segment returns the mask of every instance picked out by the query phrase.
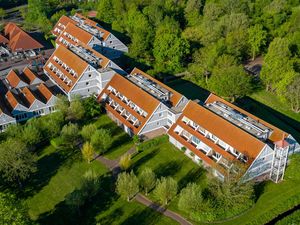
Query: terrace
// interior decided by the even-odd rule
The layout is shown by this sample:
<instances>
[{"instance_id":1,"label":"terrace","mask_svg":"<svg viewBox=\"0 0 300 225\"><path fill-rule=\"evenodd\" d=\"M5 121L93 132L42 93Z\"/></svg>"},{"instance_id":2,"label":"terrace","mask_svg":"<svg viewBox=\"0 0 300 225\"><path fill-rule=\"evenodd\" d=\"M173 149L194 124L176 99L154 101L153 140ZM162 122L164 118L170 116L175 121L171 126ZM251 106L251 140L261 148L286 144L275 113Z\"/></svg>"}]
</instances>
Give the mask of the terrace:
<instances>
[{"instance_id":1,"label":"terrace","mask_svg":"<svg viewBox=\"0 0 300 225\"><path fill-rule=\"evenodd\" d=\"M128 75L127 76L128 81L129 80L133 83L141 88L145 91L161 101L166 102L167 102L170 100L172 93L168 90L157 83L150 79L149 79L141 74L136 74L132 75L130 74Z\"/></svg>"},{"instance_id":2,"label":"terrace","mask_svg":"<svg viewBox=\"0 0 300 225\"><path fill-rule=\"evenodd\" d=\"M206 104L205 106L216 114L228 121L259 139L266 141L271 134L272 130L258 121L240 112L221 102L218 101L214 101L216 102Z\"/></svg>"}]
</instances>

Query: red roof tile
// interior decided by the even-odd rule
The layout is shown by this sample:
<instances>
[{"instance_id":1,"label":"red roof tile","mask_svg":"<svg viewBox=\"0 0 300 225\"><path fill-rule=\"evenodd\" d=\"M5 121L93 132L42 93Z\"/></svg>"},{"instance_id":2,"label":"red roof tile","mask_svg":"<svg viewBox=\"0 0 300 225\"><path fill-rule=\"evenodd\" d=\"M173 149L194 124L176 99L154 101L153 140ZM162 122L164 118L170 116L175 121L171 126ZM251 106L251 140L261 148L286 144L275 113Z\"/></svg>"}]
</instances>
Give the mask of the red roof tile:
<instances>
[{"instance_id":1,"label":"red roof tile","mask_svg":"<svg viewBox=\"0 0 300 225\"><path fill-rule=\"evenodd\" d=\"M13 52L23 51L37 49L43 48L43 46L29 35L15 24L13 23L8 23L5 27L5 36L6 34L9 38L9 42L8 44L10 48Z\"/></svg>"}]
</instances>

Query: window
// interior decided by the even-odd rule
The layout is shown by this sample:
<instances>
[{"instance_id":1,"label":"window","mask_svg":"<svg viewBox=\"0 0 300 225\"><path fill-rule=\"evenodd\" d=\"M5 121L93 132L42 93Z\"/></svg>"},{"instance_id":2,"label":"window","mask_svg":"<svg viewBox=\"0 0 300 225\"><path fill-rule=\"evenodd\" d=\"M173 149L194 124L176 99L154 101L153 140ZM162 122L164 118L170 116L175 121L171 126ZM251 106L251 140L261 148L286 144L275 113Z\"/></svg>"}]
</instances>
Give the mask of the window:
<instances>
[{"instance_id":1,"label":"window","mask_svg":"<svg viewBox=\"0 0 300 225\"><path fill-rule=\"evenodd\" d=\"M188 123L189 121L190 120L186 117L183 117L182 120L184 123Z\"/></svg>"},{"instance_id":2,"label":"window","mask_svg":"<svg viewBox=\"0 0 300 225\"><path fill-rule=\"evenodd\" d=\"M86 82L86 86L90 85L89 84L89 82Z\"/></svg>"},{"instance_id":3,"label":"window","mask_svg":"<svg viewBox=\"0 0 300 225\"><path fill-rule=\"evenodd\" d=\"M156 125L160 125L160 122L157 122Z\"/></svg>"},{"instance_id":4,"label":"window","mask_svg":"<svg viewBox=\"0 0 300 225\"><path fill-rule=\"evenodd\" d=\"M162 117L163 115L163 113L159 113L159 117Z\"/></svg>"},{"instance_id":5,"label":"window","mask_svg":"<svg viewBox=\"0 0 300 225\"><path fill-rule=\"evenodd\" d=\"M92 77L92 74L89 74L88 76L89 78Z\"/></svg>"},{"instance_id":6,"label":"window","mask_svg":"<svg viewBox=\"0 0 300 225\"><path fill-rule=\"evenodd\" d=\"M172 117L174 115L172 113L168 111L168 116Z\"/></svg>"},{"instance_id":7,"label":"window","mask_svg":"<svg viewBox=\"0 0 300 225\"><path fill-rule=\"evenodd\" d=\"M197 145L201 142L200 141L197 137L193 136L192 137L192 142Z\"/></svg>"}]
</instances>

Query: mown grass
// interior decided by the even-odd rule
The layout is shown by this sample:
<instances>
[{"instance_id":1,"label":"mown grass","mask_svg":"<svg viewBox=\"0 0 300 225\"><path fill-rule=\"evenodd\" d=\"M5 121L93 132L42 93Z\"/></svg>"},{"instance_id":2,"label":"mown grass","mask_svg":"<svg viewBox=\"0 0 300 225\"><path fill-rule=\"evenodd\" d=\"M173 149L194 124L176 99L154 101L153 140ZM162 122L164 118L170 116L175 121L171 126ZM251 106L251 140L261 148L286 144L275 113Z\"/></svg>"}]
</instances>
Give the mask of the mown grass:
<instances>
[{"instance_id":1,"label":"mown grass","mask_svg":"<svg viewBox=\"0 0 300 225\"><path fill-rule=\"evenodd\" d=\"M116 159L118 158L125 153L132 147L133 147L133 142L129 135L124 132L121 128L117 126L117 124L110 119L107 115L101 115L94 123L97 127L98 128L103 128L111 130L113 142L112 146L108 151L104 153L104 156L110 159Z\"/></svg>"}]
</instances>

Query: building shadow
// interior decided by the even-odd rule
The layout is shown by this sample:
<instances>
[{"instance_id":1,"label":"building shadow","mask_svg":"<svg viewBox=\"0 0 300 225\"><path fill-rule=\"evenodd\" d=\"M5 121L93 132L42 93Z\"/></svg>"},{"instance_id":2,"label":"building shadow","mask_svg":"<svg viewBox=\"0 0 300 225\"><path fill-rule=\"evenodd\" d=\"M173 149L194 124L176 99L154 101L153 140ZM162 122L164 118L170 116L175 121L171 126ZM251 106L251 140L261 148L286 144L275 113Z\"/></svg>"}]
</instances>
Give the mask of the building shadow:
<instances>
[{"instance_id":1,"label":"building shadow","mask_svg":"<svg viewBox=\"0 0 300 225\"><path fill-rule=\"evenodd\" d=\"M158 154L159 149L156 148L154 149L150 152L138 160L133 164L133 170L136 171L137 171L140 166L144 164L151 159L156 155ZM139 155L143 153L137 153L139 154L135 154L132 159L134 162L134 158L139 156Z\"/></svg>"},{"instance_id":2,"label":"building shadow","mask_svg":"<svg viewBox=\"0 0 300 225\"><path fill-rule=\"evenodd\" d=\"M128 217L126 220L121 223L121 225L132 225L136 224L141 225L154 225L158 224L159 220L165 216L157 212L150 208L145 208L144 210L137 212Z\"/></svg>"},{"instance_id":3,"label":"building shadow","mask_svg":"<svg viewBox=\"0 0 300 225\"><path fill-rule=\"evenodd\" d=\"M158 178L159 177L164 177L173 176L182 168L183 164L183 162L182 161L174 160L172 161L158 164L154 171Z\"/></svg>"},{"instance_id":4,"label":"building shadow","mask_svg":"<svg viewBox=\"0 0 300 225\"><path fill-rule=\"evenodd\" d=\"M206 175L205 177L206 172L204 168L200 167L198 168L194 168L189 171L178 183L179 190L180 189L185 188L188 183L196 183L200 180L202 179L206 179Z\"/></svg>"}]
</instances>

